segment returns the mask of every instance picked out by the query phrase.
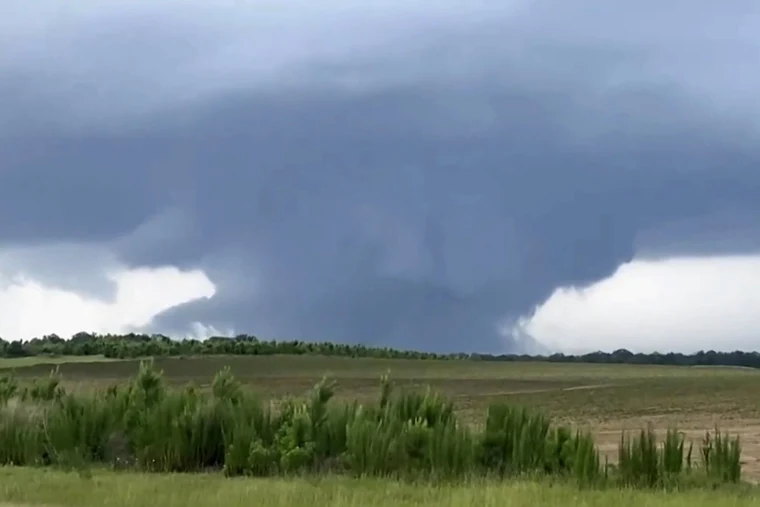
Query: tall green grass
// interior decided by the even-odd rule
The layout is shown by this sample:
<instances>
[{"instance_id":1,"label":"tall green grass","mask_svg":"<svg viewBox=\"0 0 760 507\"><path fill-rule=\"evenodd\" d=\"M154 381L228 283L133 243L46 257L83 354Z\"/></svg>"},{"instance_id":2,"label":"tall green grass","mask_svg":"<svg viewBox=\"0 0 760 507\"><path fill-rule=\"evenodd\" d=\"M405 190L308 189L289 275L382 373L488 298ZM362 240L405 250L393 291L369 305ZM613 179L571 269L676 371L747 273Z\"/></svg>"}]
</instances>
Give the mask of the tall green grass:
<instances>
[{"instance_id":1,"label":"tall green grass","mask_svg":"<svg viewBox=\"0 0 760 507\"><path fill-rule=\"evenodd\" d=\"M591 435L553 424L543 413L501 403L489 406L482 431L475 431L457 420L453 404L432 391L397 391L386 376L381 379L378 401L368 404L331 402L335 385L323 379L303 398L287 400L275 407L242 388L227 368L215 375L210 392L202 392L192 387L179 390L165 387L161 373L145 362L131 382L88 393L67 393L61 386L58 372L23 388L11 377L0 378L0 465L75 467L84 471L93 464L155 472L182 472L221 470L228 476L261 476L336 473L362 477L369 476L448 481L481 477L501 478L543 475L573 479L582 485L619 485L631 487L669 488L706 479L716 482L739 482L741 475L739 438L708 432L697 459L692 460L692 447L685 448L683 436L673 429L660 444L651 428L634 437L622 436L616 468L602 461Z\"/></svg>"}]
</instances>

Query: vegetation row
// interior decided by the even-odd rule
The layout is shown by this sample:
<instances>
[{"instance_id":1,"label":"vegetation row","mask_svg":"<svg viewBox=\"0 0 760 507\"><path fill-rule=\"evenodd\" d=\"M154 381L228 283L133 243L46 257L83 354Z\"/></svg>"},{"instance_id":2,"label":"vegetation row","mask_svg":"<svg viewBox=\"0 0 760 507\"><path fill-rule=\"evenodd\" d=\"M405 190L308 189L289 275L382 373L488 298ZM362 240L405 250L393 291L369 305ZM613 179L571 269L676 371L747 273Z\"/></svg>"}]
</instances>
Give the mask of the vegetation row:
<instances>
[{"instance_id":1,"label":"vegetation row","mask_svg":"<svg viewBox=\"0 0 760 507\"><path fill-rule=\"evenodd\" d=\"M160 356L205 355L321 355L328 356L449 360L515 361L543 361L563 363L651 364L656 365L701 366L735 366L760 368L760 353L738 351L727 353L711 351L702 351L694 354L668 353L636 354L623 349L611 353L597 352L581 355L554 354L549 356L531 355L448 354L391 349L386 347L375 347L324 342L284 341L264 341L248 335L240 335L233 338L215 337L203 341L192 339L174 340L166 336L134 334L122 335L100 335L81 332L66 340L56 335L50 335L25 341L8 342L0 339L0 357L16 357L50 355L63 355L86 356L101 355L111 358L140 358Z\"/></svg>"},{"instance_id":2,"label":"vegetation row","mask_svg":"<svg viewBox=\"0 0 760 507\"><path fill-rule=\"evenodd\" d=\"M334 385L324 380L305 396L268 404L239 385L228 368L215 375L210 389L168 389L152 363L143 362L132 381L93 391L65 392L57 371L24 387L9 375L0 379L0 465L75 467L85 472L93 465L157 472L184 472L222 470L228 476L248 475L259 476L330 473L428 480L462 480L480 476L509 478L526 474L565 478L586 485L665 488L697 483L736 483L741 476L739 439L718 432L708 433L696 450L674 429L659 443L651 427L633 435L622 435L615 466L602 459L591 435L553 424L544 414L501 403L489 406L483 424L472 427L458 422L452 403L430 391L395 391L387 377L381 379L379 397L373 404L333 401Z\"/></svg>"}]
</instances>

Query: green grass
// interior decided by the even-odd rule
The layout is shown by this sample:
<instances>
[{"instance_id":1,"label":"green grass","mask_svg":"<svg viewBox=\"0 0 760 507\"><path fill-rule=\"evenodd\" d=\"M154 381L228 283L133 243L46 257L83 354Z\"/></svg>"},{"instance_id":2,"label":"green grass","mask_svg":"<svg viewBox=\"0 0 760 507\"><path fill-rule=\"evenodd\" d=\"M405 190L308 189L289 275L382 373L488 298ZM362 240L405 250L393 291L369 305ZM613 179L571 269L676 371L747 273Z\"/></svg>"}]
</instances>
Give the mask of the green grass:
<instances>
[{"instance_id":1,"label":"green grass","mask_svg":"<svg viewBox=\"0 0 760 507\"><path fill-rule=\"evenodd\" d=\"M685 455L684 437L671 428L662 446L652 429L621 441L616 468L607 467L591 434L556 424L542 412L502 402L490 404L479 426L460 421L450 400L429 390L394 389L388 377L382 377L376 402L332 401L335 387L324 379L302 399L287 399L275 406L244 390L227 367L214 376L210 392L188 386L180 390L166 386L160 372L145 362L132 381L86 392L66 393L56 373L25 386L8 376L0 379L0 465L59 466L86 469L94 465L155 472L194 472L214 469L228 476L279 476L332 473L361 477L367 476L458 481L480 477L546 476L568 478L582 486L614 485L671 488L708 480L712 483L738 483L741 477L739 438L707 433L698 459L692 459L692 445Z\"/></svg>"},{"instance_id":2,"label":"green grass","mask_svg":"<svg viewBox=\"0 0 760 507\"><path fill-rule=\"evenodd\" d=\"M574 487L564 485L522 481L504 483L481 481L463 485L449 486L414 485L387 480L357 479L331 477L314 480L302 479L226 479L218 475L140 474L97 471L89 480L76 474L43 469L0 468L0 507L216 507L249 507L253 505L264 507L443 507L566 507L741 507L758 505L760 495L749 490L689 491L678 494L635 490L580 491Z\"/></svg>"},{"instance_id":3,"label":"green grass","mask_svg":"<svg viewBox=\"0 0 760 507\"><path fill-rule=\"evenodd\" d=\"M659 430L674 424L696 429L692 459L698 462L702 435L718 421L732 430L760 417L760 371L737 368L701 368L653 366L398 360L302 356L207 356L183 358L156 358L155 366L163 371L166 384L175 388L191 382L199 386L199 393L212 393L210 378L225 365L241 381L243 392L255 391L275 400L287 395L304 395L325 373L338 382L334 404L352 401L377 402L378 377L389 371L396 384L405 389L423 389L428 385L452 400L456 416L480 431L487 407L512 403L542 410L559 422L591 427L640 429L648 421L655 421ZM692 507L757 505L760 499L759 493L736 489L671 493L612 489L580 491L577 486L515 481L500 483L481 479L455 486L410 485L386 479L356 479L322 476L312 479L254 478L226 478L218 473L192 475L117 473L85 467L91 479L53 469L0 468L0 507L78 505L204 505L323 506L450 506L501 505L674 506ZM0 359L0 368L10 369L22 383L47 376L53 364L57 364L65 387L74 394L91 395L113 383L122 383L138 372L138 361L117 361L104 364L102 357ZM612 452L632 449L645 460L649 433L635 441L622 441L616 429L607 443ZM742 439L742 446L749 455L749 479L760 477L752 465L760 455L756 443ZM641 465L635 458L627 465L633 469Z\"/></svg>"}]
</instances>

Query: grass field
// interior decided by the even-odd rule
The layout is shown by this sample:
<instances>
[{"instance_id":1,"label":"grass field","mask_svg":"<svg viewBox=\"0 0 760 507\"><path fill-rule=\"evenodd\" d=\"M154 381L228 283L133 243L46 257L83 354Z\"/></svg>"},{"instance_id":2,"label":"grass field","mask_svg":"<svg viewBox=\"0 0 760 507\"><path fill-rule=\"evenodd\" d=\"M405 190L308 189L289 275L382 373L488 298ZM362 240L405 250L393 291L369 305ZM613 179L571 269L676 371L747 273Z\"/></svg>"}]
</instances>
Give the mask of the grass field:
<instances>
[{"instance_id":1,"label":"grass field","mask_svg":"<svg viewBox=\"0 0 760 507\"><path fill-rule=\"evenodd\" d=\"M376 399L380 375L388 372L397 385L421 388L429 386L452 399L463 420L480 421L489 402L506 401L538 408L564 422L593 431L602 452L616 453L621 429L639 429L651 422L659 431L675 425L695 440L714 427L742 436L743 476L750 481L760 481L760 400L760 371L739 368L681 367L456 361L391 360L301 356L208 356L204 357L155 359L156 366L171 385L194 383L205 389L215 373L226 365L245 386L272 398L302 394L324 375L337 380L337 399ZM578 494L577 490L524 483L508 485L482 484L452 489L413 488L384 482L329 479L318 482L274 480L225 480L219 477L156 476L97 474L85 489L76 474L9 469L2 472L10 481L0 480L0 484L19 481L39 484L30 494L8 485L1 499L11 505L138 505L149 502L162 505L236 505L255 500L264 505L410 505L553 505L561 502L573 505L754 505L752 498L694 492L667 496L653 493L610 491ZM54 359L68 389L84 390L120 381L137 373L139 361L110 361L105 364L103 358L69 361L64 358ZM53 364L25 360L3 360L0 368L12 369L19 380L47 375Z\"/></svg>"},{"instance_id":2,"label":"grass field","mask_svg":"<svg viewBox=\"0 0 760 507\"><path fill-rule=\"evenodd\" d=\"M441 487L405 484L380 480L359 480L336 478L313 480L291 479L229 479L210 474L202 476L181 475L133 474L107 472L99 473L88 479L80 478L77 474L46 470L9 469L0 469L0 507L38 506L43 507L155 507L208 507L212 506L239 507L255 505L265 507L529 507L537 506L636 507L644 506L681 507L737 507L758 505L760 497L746 490L708 491L693 491L674 494L661 492L612 490L602 491L580 491L573 487L530 482L496 483L480 482L467 485Z\"/></svg>"},{"instance_id":3,"label":"grass field","mask_svg":"<svg viewBox=\"0 0 760 507\"><path fill-rule=\"evenodd\" d=\"M17 358L0 358L0 369L15 368L40 365L56 365L66 363L87 363L94 362L98 363L115 361L115 359L110 359L103 356L96 355L92 356L46 356L36 356Z\"/></svg>"}]
</instances>

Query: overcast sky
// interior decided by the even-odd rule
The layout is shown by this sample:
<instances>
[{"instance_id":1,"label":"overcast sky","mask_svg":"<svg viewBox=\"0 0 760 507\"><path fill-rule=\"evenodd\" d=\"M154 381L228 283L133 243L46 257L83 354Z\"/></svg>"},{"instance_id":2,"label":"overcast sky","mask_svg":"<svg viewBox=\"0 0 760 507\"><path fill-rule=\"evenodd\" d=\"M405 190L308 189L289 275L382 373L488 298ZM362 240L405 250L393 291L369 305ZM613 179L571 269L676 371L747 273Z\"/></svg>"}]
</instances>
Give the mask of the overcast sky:
<instances>
[{"instance_id":1,"label":"overcast sky","mask_svg":"<svg viewBox=\"0 0 760 507\"><path fill-rule=\"evenodd\" d=\"M342 341L446 351L530 351L759 349L760 248L760 4L754 1L554 0L441 0L436 2L271 0L62 2L8 0L0 4L0 337L13 340L51 333L148 331L178 336L247 333L263 337Z\"/></svg>"}]
</instances>

